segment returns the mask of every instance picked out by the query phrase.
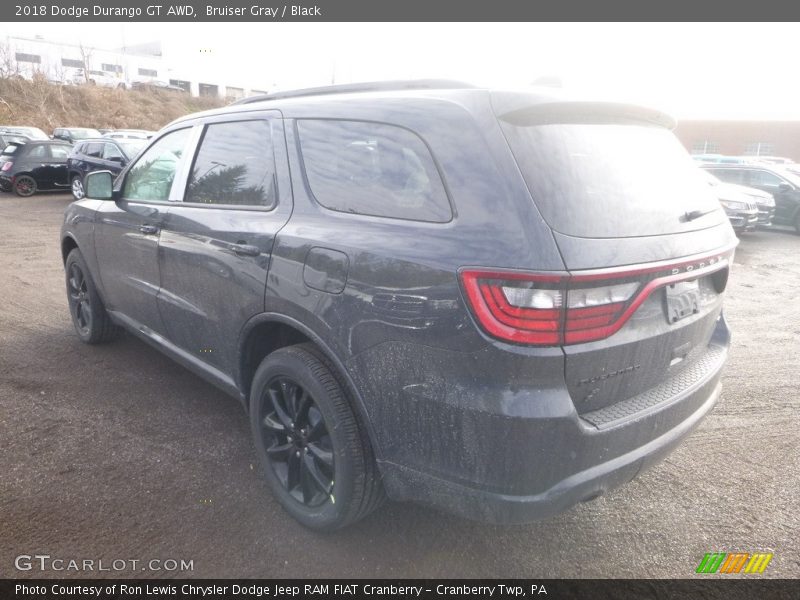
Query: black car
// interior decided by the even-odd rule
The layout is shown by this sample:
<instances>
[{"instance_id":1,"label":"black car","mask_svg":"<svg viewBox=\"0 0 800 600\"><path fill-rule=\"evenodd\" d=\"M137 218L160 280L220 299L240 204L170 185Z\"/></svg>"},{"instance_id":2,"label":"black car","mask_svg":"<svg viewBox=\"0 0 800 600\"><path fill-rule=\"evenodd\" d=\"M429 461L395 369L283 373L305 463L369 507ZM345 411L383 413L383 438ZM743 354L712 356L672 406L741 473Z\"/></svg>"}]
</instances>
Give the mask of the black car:
<instances>
[{"instance_id":1,"label":"black car","mask_svg":"<svg viewBox=\"0 0 800 600\"><path fill-rule=\"evenodd\" d=\"M87 198L66 209L61 238L69 306L77 335L86 343L106 342L126 329L239 399L248 412L263 475L284 509L309 528L336 529L364 517L386 498L426 503L457 514L490 521L521 522L550 515L627 482L674 448L715 405L730 338L721 307L736 238L718 201L671 131L674 121L660 112L628 105L570 100L549 89L524 93L487 90L456 83L427 81L337 86L251 98L221 109L182 118L165 127L116 179L103 170L86 175Z\"/></svg>"},{"instance_id":2,"label":"black car","mask_svg":"<svg viewBox=\"0 0 800 600\"><path fill-rule=\"evenodd\" d=\"M7 192L12 191L21 196L30 196L39 191L68 190L69 182L67 175L67 158L71 145L55 141L28 141L26 142L11 142L5 147L0 156L0 189Z\"/></svg>"},{"instance_id":3,"label":"black car","mask_svg":"<svg viewBox=\"0 0 800 600\"><path fill-rule=\"evenodd\" d=\"M83 179L87 173L98 170L109 170L116 176L138 153L147 144L147 140L98 138L84 140L75 144L68 158L68 175L73 196L78 200L84 198L84 190Z\"/></svg>"},{"instance_id":4,"label":"black car","mask_svg":"<svg viewBox=\"0 0 800 600\"><path fill-rule=\"evenodd\" d=\"M769 193L774 197L775 208L773 224L793 226L800 234L800 175L779 165L750 164L752 165L708 165L703 167L721 180L758 189Z\"/></svg>"},{"instance_id":5,"label":"black car","mask_svg":"<svg viewBox=\"0 0 800 600\"><path fill-rule=\"evenodd\" d=\"M93 138L99 138L102 134L97 129L89 128L70 127L64 128L63 127L54 129L52 138L54 139L66 141L74 144L76 141Z\"/></svg>"}]
</instances>

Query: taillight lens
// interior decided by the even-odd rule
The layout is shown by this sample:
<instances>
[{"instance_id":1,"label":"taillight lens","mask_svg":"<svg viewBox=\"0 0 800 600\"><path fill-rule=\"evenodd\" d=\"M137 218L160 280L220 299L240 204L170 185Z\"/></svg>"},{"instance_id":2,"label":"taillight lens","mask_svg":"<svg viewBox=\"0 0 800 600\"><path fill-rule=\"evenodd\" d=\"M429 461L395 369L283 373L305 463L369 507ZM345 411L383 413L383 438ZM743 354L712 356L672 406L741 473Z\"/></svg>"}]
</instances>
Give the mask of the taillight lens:
<instances>
[{"instance_id":1,"label":"taillight lens","mask_svg":"<svg viewBox=\"0 0 800 600\"><path fill-rule=\"evenodd\" d=\"M13 162L9 161L2 163L2 167L0 167L0 171L1 171L5 172L10 170L13 166Z\"/></svg>"},{"instance_id":2,"label":"taillight lens","mask_svg":"<svg viewBox=\"0 0 800 600\"><path fill-rule=\"evenodd\" d=\"M598 272L542 274L474 269L463 269L460 274L465 293L478 323L487 333L501 340L523 344L548 346L580 343L603 339L618 331L653 290L676 281L692 279L712 273L715 286L721 292L715 281L727 271L728 259L733 250L710 257L705 257L692 262L631 269L609 270Z\"/></svg>"}]
</instances>

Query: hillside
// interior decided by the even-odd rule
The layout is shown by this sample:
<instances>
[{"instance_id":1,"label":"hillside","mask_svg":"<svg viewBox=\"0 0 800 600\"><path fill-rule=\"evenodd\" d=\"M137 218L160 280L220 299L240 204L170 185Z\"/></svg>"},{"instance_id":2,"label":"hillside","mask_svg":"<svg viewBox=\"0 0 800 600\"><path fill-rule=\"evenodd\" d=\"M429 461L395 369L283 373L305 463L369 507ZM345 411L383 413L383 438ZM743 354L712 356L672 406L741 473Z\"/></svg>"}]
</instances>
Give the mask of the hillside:
<instances>
[{"instance_id":1,"label":"hillside","mask_svg":"<svg viewBox=\"0 0 800 600\"><path fill-rule=\"evenodd\" d=\"M225 100L213 98L195 98L185 93L160 90L121 90L89 86L72 86L56 85L40 79L30 81L18 78L0 79L0 125L36 126L50 134L56 126L79 126L101 128L133 128L157 130L174 119L183 115L224 105Z\"/></svg>"}]
</instances>

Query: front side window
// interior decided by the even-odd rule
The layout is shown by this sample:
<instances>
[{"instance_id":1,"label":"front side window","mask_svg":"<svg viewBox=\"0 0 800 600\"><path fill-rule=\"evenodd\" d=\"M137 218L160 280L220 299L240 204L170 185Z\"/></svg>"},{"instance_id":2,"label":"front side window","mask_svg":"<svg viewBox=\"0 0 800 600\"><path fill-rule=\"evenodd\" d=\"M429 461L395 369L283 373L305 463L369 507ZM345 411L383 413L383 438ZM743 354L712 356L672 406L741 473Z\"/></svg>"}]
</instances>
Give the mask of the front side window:
<instances>
[{"instance_id":1,"label":"front side window","mask_svg":"<svg viewBox=\"0 0 800 600\"><path fill-rule=\"evenodd\" d=\"M276 200L275 166L271 136L271 128L269 122L261 120L211 124L207 127L199 148L190 176L184 201L189 203L212 204L223 204L245 206L274 207Z\"/></svg>"},{"instance_id":2,"label":"front side window","mask_svg":"<svg viewBox=\"0 0 800 600\"><path fill-rule=\"evenodd\" d=\"M96 158L101 158L103 153L103 143L89 143L84 146L83 152L88 156Z\"/></svg>"},{"instance_id":3,"label":"front side window","mask_svg":"<svg viewBox=\"0 0 800 600\"><path fill-rule=\"evenodd\" d=\"M744 184L743 170L737 169L707 169L713 174L721 180L728 183L737 184Z\"/></svg>"},{"instance_id":4,"label":"front side window","mask_svg":"<svg viewBox=\"0 0 800 600\"><path fill-rule=\"evenodd\" d=\"M452 211L442 180L427 146L417 135L406 129L396 126L370 122L330 120L299 120L297 124L306 176L313 195L322 206L336 211L391 218L433 222L448 222L452 217Z\"/></svg>"},{"instance_id":5,"label":"front side window","mask_svg":"<svg viewBox=\"0 0 800 600\"><path fill-rule=\"evenodd\" d=\"M103 157L104 160L116 160L120 161L124 159L122 154L116 145L109 143L104 144Z\"/></svg>"},{"instance_id":6,"label":"front side window","mask_svg":"<svg viewBox=\"0 0 800 600\"><path fill-rule=\"evenodd\" d=\"M781 184L786 182L782 178L769 172L760 170L752 170L749 174L749 184L755 186L761 186L778 188Z\"/></svg>"},{"instance_id":7,"label":"front side window","mask_svg":"<svg viewBox=\"0 0 800 600\"><path fill-rule=\"evenodd\" d=\"M142 155L128 173L124 183L122 194L124 198L134 200L168 201L170 192L180 160L183 154L191 129L187 128L169 133L161 138Z\"/></svg>"}]
</instances>

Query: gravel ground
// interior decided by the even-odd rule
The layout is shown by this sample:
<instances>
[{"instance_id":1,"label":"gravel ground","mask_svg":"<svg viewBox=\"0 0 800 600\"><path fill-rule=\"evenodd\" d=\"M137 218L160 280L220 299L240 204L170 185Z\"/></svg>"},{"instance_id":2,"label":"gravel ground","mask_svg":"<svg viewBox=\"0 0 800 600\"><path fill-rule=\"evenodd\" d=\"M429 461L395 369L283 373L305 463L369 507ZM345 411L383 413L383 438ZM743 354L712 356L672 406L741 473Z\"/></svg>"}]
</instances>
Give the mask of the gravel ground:
<instances>
[{"instance_id":1,"label":"gravel ground","mask_svg":"<svg viewBox=\"0 0 800 600\"><path fill-rule=\"evenodd\" d=\"M800 237L788 232L758 232L742 237L725 304L734 339L720 404L676 452L620 490L548 520L524 526L502 527L472 523L411 505L392 504L349 530L328 536L311 533L287 518L255 470L247 420L239 404L130 336L108 346L90 347L79 343L68 317L58 239L61 215L70 195L40 195L27 200L0 193L0 291L4 300L0 327L0 577L78 575L73 572L16 572L14 557L38 553L66 559L192 559L194 570L183 575L202 577L689 577L705 552L769 550L775 555L764 576L800 577L800 453L798 380L800 369ZM178 575L174 573L125 572L117 575Z\"/></svg>"}]
</instances>

